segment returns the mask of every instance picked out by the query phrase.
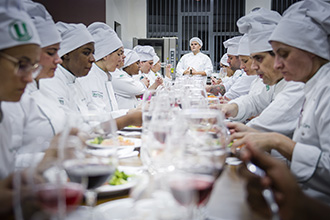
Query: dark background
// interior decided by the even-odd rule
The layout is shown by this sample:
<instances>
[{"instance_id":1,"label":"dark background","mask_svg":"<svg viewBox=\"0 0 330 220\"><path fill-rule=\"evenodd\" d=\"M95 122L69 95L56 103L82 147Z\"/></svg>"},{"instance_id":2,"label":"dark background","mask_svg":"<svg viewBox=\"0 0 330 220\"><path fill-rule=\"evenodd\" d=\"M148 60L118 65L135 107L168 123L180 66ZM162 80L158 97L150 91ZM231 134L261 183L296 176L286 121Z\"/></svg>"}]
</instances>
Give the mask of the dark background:
<instances>
[{"instance_id":1,"label":"dark background","mask_svg":"<svg viewBox=\"0 0 330 220\"><path fill-rule=\"evenodd\" d=\"M44 5L48 11L52 16L55 22L62 21L68 23L82 23L87 26L95 21L106 22L106 17L105 13L106 9L106 5L105 0L32 0L38 2Z\"/></svg>"}]
</instances>

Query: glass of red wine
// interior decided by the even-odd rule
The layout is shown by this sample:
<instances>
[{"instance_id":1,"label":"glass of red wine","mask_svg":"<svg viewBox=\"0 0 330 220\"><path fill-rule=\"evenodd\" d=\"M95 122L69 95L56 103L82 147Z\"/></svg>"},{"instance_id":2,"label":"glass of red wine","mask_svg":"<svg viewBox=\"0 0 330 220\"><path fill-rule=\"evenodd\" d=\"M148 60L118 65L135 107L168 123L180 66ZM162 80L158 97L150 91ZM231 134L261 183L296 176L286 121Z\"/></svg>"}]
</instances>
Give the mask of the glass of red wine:
<instances>
[{"instance_id":1,"label":"glass of red wine","mask_svg":"<svg viewBox=\"0 0 330 220\"><path fill-rule=\"evenodd\" d=\"M174 163L175 171L169 175L169 188L174 197L179 203L187 208L189 212L188 219L205 219L206 215L204 208L208 201L215 182L222 172L225 164L227 139L227 129L224 123L222 113L216 110L210 109L192 109L182 111L180 126L185 125L186 130L182 138L181 145L182 151L181 158L177 158Z\"/></svg>"},{"instance_id":2,"label":"glass of red wine","mask_svg":"<svg viewBox=\"0 0 330 220\"><path fill-rule=\"evenodd\" d=\"M117 129L115 120L111 118L110 114L104 113L95 113L91 114L82 114L71 120L72 122L72 126L77 127L83 131L84 136L87 140L84 142L88 145L84 149L76 153L76 157L64 161L63 165L70 181L82 184L85 188L85 197L87 206L91 207L91 208L95 206L97 199L97 188L107 183L112 176L114 174L118 164L117 153L117 149L119 145L118 137L116 133ZM107 142L106 146L102 145L103 140ZM92 220L94 215L93 211L91 210ZM89 146L92 142L94 144Z\"/></svg>"}]
</instances>

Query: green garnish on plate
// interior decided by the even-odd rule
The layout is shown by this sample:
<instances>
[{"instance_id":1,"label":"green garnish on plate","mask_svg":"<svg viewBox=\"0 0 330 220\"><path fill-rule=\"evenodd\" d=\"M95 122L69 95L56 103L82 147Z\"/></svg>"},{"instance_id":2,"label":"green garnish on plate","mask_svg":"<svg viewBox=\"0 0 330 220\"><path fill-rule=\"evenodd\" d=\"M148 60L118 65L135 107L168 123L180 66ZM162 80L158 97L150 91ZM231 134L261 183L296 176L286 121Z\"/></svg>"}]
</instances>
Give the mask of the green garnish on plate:
<instances>
[{"instance_id":1,"label":"green garnish on plate","mask_svg":"<svg viewBox=\"0 0 330 220\"><path fill-rule=\"evenodd\" d=\"M117 168L114 175L110 180L109 183L111 185L120 185L128 183L128 178L132 176L133 175L129 175L123 172L124 171L119 171Z\"/></svg>"}]
</instances>

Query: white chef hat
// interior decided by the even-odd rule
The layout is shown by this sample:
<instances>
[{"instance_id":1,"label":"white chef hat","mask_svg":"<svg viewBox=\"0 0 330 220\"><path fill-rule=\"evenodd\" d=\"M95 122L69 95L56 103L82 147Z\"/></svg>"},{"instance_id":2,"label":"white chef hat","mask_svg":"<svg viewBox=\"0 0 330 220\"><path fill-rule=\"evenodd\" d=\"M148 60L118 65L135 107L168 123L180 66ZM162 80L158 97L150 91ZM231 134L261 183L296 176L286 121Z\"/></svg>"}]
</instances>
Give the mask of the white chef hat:
<instances>
[{"instance_id":1,"label":"white chef hat","mask_svg":"<svg viewBox=\"0 0 330 220\"><path fill-rule=\"evenodd\" d=\"M61 41L60 33L59 33L53 20L51 15L49 14L44 6L39 3L34 2L30 0L24 0L23 5L26 11L29 15L33 22L38 32L39 37L41 42L41 48L46 47L52 45Z\"/></svg>"},{"instance_id":2,"label":"white chef hat","mask_svg":"<svg viewBox=\"0 0 330 220\"><path fill-rule=\"evenodd\" d=\"M241 33L248 33L249 47L250 53L262 52L271 51L272 47L268 41L269 37L274 29L281 18L281 16L278 12L263 8L251 12L245 16L241 17L237 22L237 25Z\"/></svg>"},{"instance_id":3,"label":"white chef hat","mask_svg":"<svg viewBox=\"0 0 330 220\"><path fill-rule=\"evenodd\" d=\"M158 64L158 61L161 59L157 56L159 55L154 55L153 60L153 64L154 66L157 62Z\"/></svg>"},{"instance_id":4,"label":"white chef hat","mask_svg":"<svg viewBox=\"0 0 330 220\"><path fill-rule=\"evenodd\" d=\"M36 44L40 45L40 40L36 29L29 15L25 11L21 1L19 0L1 0L0 3L0 50L16 46L28 44Z\"/></svg>"},{"instance_id":5,"label":"white chef hat","mask_svg":"<svg viewBox=\"0 0 330 220\"><path fill-rule=\"evenodd\" d=\"M249 45L249 43L248 34L244 34L242 38L240 40L238 50L238 55L246 56L250 56Z\"/></svg>"},{"instance_id":6,"label":"white chef hat","mask_svg":"<svg viewBox=\"0 0 330 220\"><path fill-rule=\"evenodd\" d=\"M156 55L154 48L151 46L144 46L138 45L133 48L133 49L139 56L140 57L140 61L146 61L153 60L154 55Z\"/></svg>"},{"instance_id":7,"label":"white chef hat","mask_svg":"<svg viewBox=\"0 0 330 220\"><path fill-rule=\"evenodd\" d=\"M77 24L60 22L56 22L56 26L61 35L62 40L60 45L60 49L58 52L59 56L61 57L66 54L86 44L94 41L93 37L91 35L88 31L85 25L81 23Z\"/></svg>"},{"instance_id":8,"label":"white chef hat","mask_svg":"<svg viewBox=\"0 0 330 220\"><path fill-rule=\"evenodd\" d=\"M139 56L134 50L126 49L125 47L124 51L124 55L126 56L124 63L124 66L121 68L124 68L131 65L132 64L140 60L139 57Z\"/></svg>"},{"instance_id":9,"label":"white chef hat","mask_svg":"<svg viewBox=\"0 0 330 220\"><path fill-rule=\"evenodd\" d=\"M203 43L201 39L197 37L193 37L192 39L191 37L189 44L190 44L195 41L196 42L199 44L200 44L201 48L203 45Z\"/></svg>"},{"instance_id":10,"label":"white chef hat","mask_svg":"<svg viewBox=\"0 0 330 220\"><path fill-rule=\"evenodd\" d=\"M94 56L96 61L97 61L110 54L115 51L121 47L123 47L123 43L122 42L119 38L116 32L110 27L106 24L102 22L95 22L88 26L88 30L91 34L93 37L95 41L95 54Z\"/></svg>"},{"instance_id":11,"label":"white chef hat","mask_svg":"<svg viewBox=\"0 0 330 220\"><path fill-rule=\"evenodd\" d=\"M240 40L242 36L237 36L232 38L231 38L227 40L224 42L223 43L224 47L227 48L227 54L235 56L238 56L238 48Z\"/></svg>"},{"instance_id":12,"label":"white chef hat","mask_svg":"<svg viewBox=\"0 0 330 220\"><path fill-rule=\"evenodd\" d=\"M230 66L228 62L227 63L228 57L227 53L225 53L222 57L220 61L220 63L228 67Z\"/></svg>"},{"instance_id":13,"label":"white chef hat","mask_svg":"<svg viewBox=\"0 0 330 220\"><path fill-rule=\"evenodd\" d=\"M318 0L306 0L294 4L286 10L282 18L270 37L270 41L277 41L315 54L325 59L330 60L330 6L329 2Z\"/></svg>"}]
</instances>

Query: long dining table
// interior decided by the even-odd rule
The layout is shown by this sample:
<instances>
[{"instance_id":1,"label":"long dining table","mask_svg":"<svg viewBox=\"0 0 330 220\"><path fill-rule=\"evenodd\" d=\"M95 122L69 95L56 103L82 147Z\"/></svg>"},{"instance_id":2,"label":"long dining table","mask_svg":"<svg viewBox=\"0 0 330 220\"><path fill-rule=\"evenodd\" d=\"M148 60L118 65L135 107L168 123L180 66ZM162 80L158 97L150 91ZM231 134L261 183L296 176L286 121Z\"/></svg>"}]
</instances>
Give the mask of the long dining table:
<instances>
[{"instance_id":1,"label":"long dining table","mask_svg":"<svg viewBox=\"0 0 330 220\"><path fill-rule=\"evenodd\" d=\"M246 201L246 193L245 186L246 182L244 178L240 176L239 171L241 165L225 165L225 168L223 172L216 182L213 189L211 196L206 207L207 215L209 216L208 220L264 220L265 218L260 217L250 209ZM111 195L112 196L99 197L98 204L129 197L129 190L125 190ZM139 157L133 157L120 160L120 165L135 166L141 166L142 164Z\"/></svg>"}]
</instances>

